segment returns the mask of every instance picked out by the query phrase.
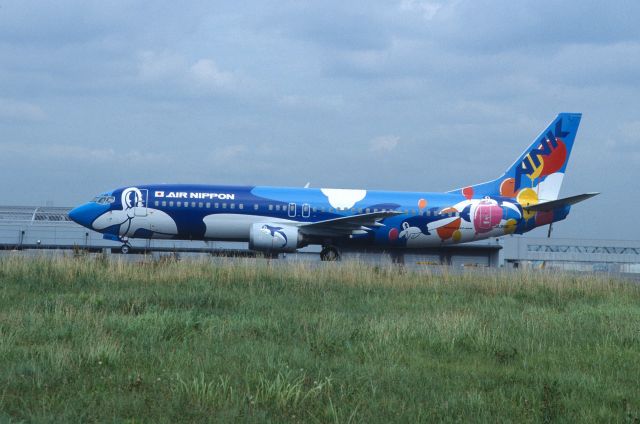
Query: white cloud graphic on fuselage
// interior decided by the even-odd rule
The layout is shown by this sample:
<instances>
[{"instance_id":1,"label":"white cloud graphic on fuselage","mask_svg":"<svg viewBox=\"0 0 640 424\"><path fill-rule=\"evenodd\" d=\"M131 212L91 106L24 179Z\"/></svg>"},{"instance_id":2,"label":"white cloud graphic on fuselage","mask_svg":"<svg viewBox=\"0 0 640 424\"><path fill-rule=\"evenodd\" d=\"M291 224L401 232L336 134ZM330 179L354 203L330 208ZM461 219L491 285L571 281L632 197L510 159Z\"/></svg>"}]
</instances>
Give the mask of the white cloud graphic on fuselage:
<instances>
[{"instance_id":1,"label":"white cloud graphic on fuselage","mask_svg":"<svg viewBox=\"0 0 640 424\"><path fill-rule=\"evenodd\" d=\"M366 195L367 191L365 190L339 189L328 189L324 188L320 190L328 199L330 205L335 208L351 208L359 201L363 200Z\"/></svg>"}]
</instances>

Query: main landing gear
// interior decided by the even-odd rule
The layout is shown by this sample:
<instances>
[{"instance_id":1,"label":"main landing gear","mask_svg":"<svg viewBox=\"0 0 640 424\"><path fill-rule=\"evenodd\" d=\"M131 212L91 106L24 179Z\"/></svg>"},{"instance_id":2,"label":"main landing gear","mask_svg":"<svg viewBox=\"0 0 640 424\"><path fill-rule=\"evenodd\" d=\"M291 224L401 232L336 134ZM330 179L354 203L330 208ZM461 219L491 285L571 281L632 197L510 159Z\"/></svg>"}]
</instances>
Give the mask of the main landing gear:
<instances>
[{"instance_id":1,"label":"main landing gear","mask_svg":"<svg viewBox=\"0 0 640 424\"><path fill-rule=\"evenodd\" d=\"M339 261L341 257L340 252L335 246L323 246L323 247L320 253L320 257L321 261Z\"/></svg>"}]
</instances>

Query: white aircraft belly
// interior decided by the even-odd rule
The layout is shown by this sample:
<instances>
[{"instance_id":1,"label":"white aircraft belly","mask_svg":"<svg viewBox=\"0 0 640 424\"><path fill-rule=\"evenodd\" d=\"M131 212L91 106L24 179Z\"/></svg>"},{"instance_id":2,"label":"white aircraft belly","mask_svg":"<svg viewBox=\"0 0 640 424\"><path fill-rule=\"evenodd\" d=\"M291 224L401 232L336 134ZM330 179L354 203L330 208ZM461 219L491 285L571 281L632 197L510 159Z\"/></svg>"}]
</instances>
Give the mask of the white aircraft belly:
<instances>
[{"instance_id":1,"label":"white aircraft belly","mask_svg":"<svg viewBox=\"0 0 640 424\"><path fill-rule=\"evenodd\" d=\"M234 214L213 214L204 217L203 220L206 226L205 238L216 239L248 239L251 225L258 222L288 224L297 222L291 220L254 215Z\"/></svg>"},{"instance_id":2,"label":"white aircraft belly","mask_svg":"<svg viewBox=\"0 0 640 424\"><path fill-rule=\"evenodd\" d=\"M149 208L148 213L149 229L154 232L154 238L169 238L174 235L178 234L177 226L174 220L166 213L162 211Z\"/></svg>"}]
</instances>

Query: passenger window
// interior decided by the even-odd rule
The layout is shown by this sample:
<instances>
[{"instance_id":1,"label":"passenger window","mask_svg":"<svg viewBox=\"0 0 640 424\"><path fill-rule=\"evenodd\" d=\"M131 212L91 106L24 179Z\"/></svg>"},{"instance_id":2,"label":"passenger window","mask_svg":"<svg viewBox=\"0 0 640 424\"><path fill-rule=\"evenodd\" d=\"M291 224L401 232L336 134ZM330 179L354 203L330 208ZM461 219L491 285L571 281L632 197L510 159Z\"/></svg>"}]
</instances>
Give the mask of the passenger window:
<instances>
[{"instance_id":1,"label":"passenger window","mask_svg":"<svg viewBox=\"0 0 640 424\"><path fill-rule=\"evenodd\" d=\"M198 205L199 208L203 208L203 202L199 202Z\"/></svg>"},{"instance_id":2,"label":"passenger window","mask_svg":"<svg viewBox=\"0 0 640 424\"><path fill-rule=\"evenodd\" d=\"M235 203L231 203L230 205L230 209L235 209Z\"/></svg>"},{"instance_id":3,"label":"passenger window","mask_svg":"<svg viewBox=\"0 0 640 424\"><path fill-rule=\"evenodd\" d=\"M273 205L271 204L269 204L268 209L270 211L274 210L273 209Z\"/></svg>"},{"instance_id":4,"label":"passenger window","mask_svg":"<svg viewBox=\"0 0 640 424\"><path fill-rule=\"evenodd\" d=\"M242 204L243 203L239 204L239 209L242 210L244 209L244 205Z\"/></svg>"},{"instance_id":5,"label":"passenger window","mask_svg":"<svg viewBox=\"0 0 640 424\"><path fill-rule=\"evenodd\" d=\"M334 212L334 209L333 208L329 208L329 212L332 213Z\"/></svg>"},{"instance_id":6,"label":"passenger window","mask_svg":"<svg viewBox=\"0 0 640 424\"><path fill-rule=\"evenodd\" d=\"M191 204L192 205L190 206L195 208L196 206L196 202L192 202Z\"/></svg>"},{"instance_id":7,"label":"passenger window","mask_svg":"<svg viewBox=\"0 0 640 424\"><path fill-rule=\"evenodd\" d=\"M185 208L189 207L189 202L184 202L184 206Z\"/></svg>"},{"instance_id":8,"label":"passenger window","mask_svg":"<svg viewBox=\"0 0 640 424\"><path fill-rule=\"evenodd\" d=\"M277 210L275 211L280 211L280 205L276 205L275 209Z\"/></svg>"},{"instance_id":9,"label":"passenger window","mask_svg":"<svg viewBox=\"0 0 640 424\"><path fill-rule=\"evenodd\" d=\"M165 207L166 207L166 203L168 203L166 201L162 201L162 206Z\"/></svg>"},{"instance_id":10,"label":"passenger window","mask_svg":"<svg viewBox=\"0 0 640 424\"><path fill-rule=\"evenodd\" d=\"M206 206L207 210L208 209L211 207L211 203L209 202L207 202L205 206Z\"/></svg>"},{"instance_id":11,"label":"passenger window","mask_svg":"<svg viewBox=\"0 0 640 424\"><path fill-rule=\"evenodd\" d=\"M157 208L159 205L159 201L156 200L154 203L154 204Z\"/></svg>"},{"instance_id":12,"label":"passenger window","mask_svg":"<svg viewBox=\"0 0 640 424\"><path fill-rule=\"evenodd\" d=\"M222 209L226 209L227 208L227 204L226 203L222 203Z\"/></svg>"},{"instance_id":13,"label":"passenger window","mask_svg":"<svg viewBox=\"0 0 640 424\"><path fill-rule=\"evenodd\" d=\"M170 207L173 207L174 206L174 202L172 201L170 201L169 204Z\"/></svg>"},{"instance_id":14,"label":"passenger window","mask_svg":"<svg viewBox=\"0 0 640 424\"><path fill-rule=\"evenodd\" d=\"M214 204L214 208L217 208L215 209L219 208L219 203L217 202L215 203Z\"/></svg>"},{"instance_id":15,"label":"passenger window","mask_svg":"<svg viewBox=\"0 0 640 424\"><path fill-rule=\"evenodd\" d=\"M365 209L366 213L370 213L371 212L370 208L367 208Z\"/></svg>"},{"instance_id":16,"label":"passenger window","mask_svg":"<svg viewBox=\"0 0 640 424\"><path fill-rule=\"evenodd\" d=\"M258 210L259 206L258 204L254 204L254 210Z\"/></svg>"},{"instance_id":17,"label":"passenger window","mask_svg":"<svg viewBox=\"0 0 640 424\"><path fill-rule=\"evenodd\" d=\"M183 206L182 205L182 203L183 202L180 201L176 202L176 206L179 207Z\"/></svg>"}]
</instances>

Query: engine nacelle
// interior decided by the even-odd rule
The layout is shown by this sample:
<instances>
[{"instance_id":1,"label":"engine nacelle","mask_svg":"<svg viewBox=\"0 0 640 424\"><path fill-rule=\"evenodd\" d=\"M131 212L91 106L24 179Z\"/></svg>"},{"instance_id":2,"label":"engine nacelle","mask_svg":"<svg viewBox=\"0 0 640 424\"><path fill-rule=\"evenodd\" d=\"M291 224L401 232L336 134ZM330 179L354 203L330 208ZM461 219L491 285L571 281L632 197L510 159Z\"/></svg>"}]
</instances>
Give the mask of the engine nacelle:
<instances>
[{"instance_id":1,"label":"engine nacelle","mask_svg":"<svg viewBox=\"0 0 640 424\"><path fill-rule=\"evenodd\" d=\"M277 252L294 252L297 248L302 246L302 236L297 227L271 223L253 223L250 229L249 249L258 251Z\"/></svg>"}]
</instances>

